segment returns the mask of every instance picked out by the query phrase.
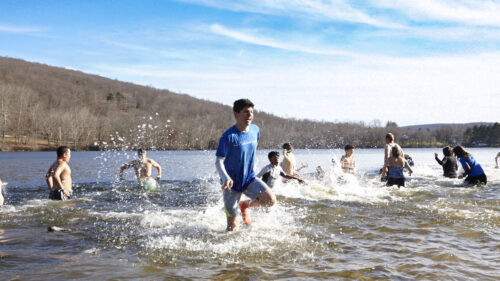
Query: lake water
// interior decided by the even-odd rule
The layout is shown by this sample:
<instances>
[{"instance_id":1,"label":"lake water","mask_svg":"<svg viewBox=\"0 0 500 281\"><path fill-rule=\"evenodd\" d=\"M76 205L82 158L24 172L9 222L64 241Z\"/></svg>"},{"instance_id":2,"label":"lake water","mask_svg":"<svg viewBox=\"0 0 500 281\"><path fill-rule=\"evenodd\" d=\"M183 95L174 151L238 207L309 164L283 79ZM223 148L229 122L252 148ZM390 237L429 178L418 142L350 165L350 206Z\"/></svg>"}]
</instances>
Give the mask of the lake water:
<instances>
[{"instance_id":1,"label":"lake water","mask_svg":"<svg viewBox=\"0 0 500 281\"><path fill-rule=\"evenodd\" d=\"M332 168L331 157L341 158L342 150L295 150L298 163L306 162L310 165L302 174L308 181L307 185L281 184L273 188L279 202L271 209L251 210L252 224L230 233L225 232L226 222L218 177L214 166L214 151L173 151L151 152L147 155L160 163L164 171L160 191L152 192L134 190L134 173L129 169L126 183L117 183L119 166L135 157L135 152L73 152L70 164L74 181L74 199L64 202L47 200L48 192L44 182L45 171L55 159L55 152L0 153L0 178L10 183L5 190L6 204L0 212L0 280L81 279L98 280L121 279L170 280L206 279L217 280L335 279L380 280L498 280L500 273L500 170L494 168L494 158L500 149L481 148L469 150L485 169L489 182L486 186L464 187L461 180L442 178L442 168L435 162L433 153L442 149L404 149L415 161L414 172L404 188L388 187L381 183L377 172L382 163L383 153L382 149L355 149L358 175L349 177ZM311 175L319 164L328 172L324 180L317 180ZM256 166L260 168L267 164L267 151L259 151ZM71 232L47 232L47 227L52 225L71 228Z\"/></svg>"}]
</instances>

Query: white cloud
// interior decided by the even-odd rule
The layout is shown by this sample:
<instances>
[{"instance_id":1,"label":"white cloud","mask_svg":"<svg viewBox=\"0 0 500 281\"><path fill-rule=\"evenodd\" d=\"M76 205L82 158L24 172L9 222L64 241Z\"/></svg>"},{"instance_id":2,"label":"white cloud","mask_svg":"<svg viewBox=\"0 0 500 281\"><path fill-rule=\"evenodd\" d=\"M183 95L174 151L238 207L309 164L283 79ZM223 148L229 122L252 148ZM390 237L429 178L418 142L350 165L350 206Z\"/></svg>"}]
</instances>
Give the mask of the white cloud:
<instances>
[{"instance_id":1,"label":"white cloud","mask_svg":"<svg viewBox=\"0 0 500 281\"><path fill-rule=\"evenodd\" d=\"M28 26L18 26L4 25L0 25L0 32L14 33L21 34L27 34L40 32L45 30L45 28Z\"/></svg>"},{"instance_id":2,"label":"white cloud","mask_svg":"<svg viewBox=\"0 0 500 281\"><path fill-rule=\"evenodd\" d=\"M215 0L181 0L179 1L199 4L227 10L248 12L272 15L283 15L298 18L304 18L310 21L323 21L327 20L334 21L342 21L365 24L383 28L404 28L404 25L383 19L379 19L351 6L348 1L338 0L329 1L311 0L239 0L235 1Z\"/></svg>"},{"instance_id":3,"label":"white cloud","mask_svg":"<svg viewBox=\"0 0 500 281\"><path fill-rule=\"evenodd\" d=\"M256 45L265 46L284 50L301 52L306 53L326 55L342 55L351 56L355 54L346 51L340 50L336 50L332 48L326 48L310 47L292 43L288 42L282 42L263 36L256 34L250 34L246 32L236 30L225 27L218 24L212 24L210 27L210 31L220 35L234 39L239 41Z\"/></svg>"},{"instance_id":4,"label":"white cloud","mask_svg":"<svg viewBox=\"0 0 500 281\"><path fill-rule=\"evenodd\" d=\"M497 78L500 74L500 53L459 56L412 58L400 58L374 57L371 61L354 60L341 63L328 57L324 60L306 65L299 61L281 61L269 65L262 61L254 61L250 67L235 63L232 67L203 67L180 71L176 69L165 69L165 66L132 66L119 68L106 66L97 71L106 76L117 77L124 80L190 94L198 97L229 104L235 99L243 96L251 98L258 105L258 109L282 116L323 120L356 120L369 121L377 118L383 121L394 120L400 125L443 122L498 121L498 109L493 105L500 104L500 85Z\"/></svg>"},{"instance_id":5,"label":"white cloud","mask_svg":"<svg viewBox=\"0 0 500 281\"><path fill-rule=\"evenodd\" d=\"M373 3L376 7L396 10L407 15L412 19L419 21L426 21L451 22L474 26L487 26L500 27L500 2L496 1L482 0L476 0L472 1L466 0L417 0L400 0L396 1L382 0L374 0Z\"/></svg>"},{"instance_id":6,"label":"white cloud","mask_svg":"<svg viewBox=\"0 0 500 281\"><path fill-rule=\"evenodd\" d=\"M149 48L147 47L133 44L125 43L109 40L104 40L103 42L108 44L111 45L126 49L132 50L145 51L149 50Z\"/></svg>"}]
</instances>

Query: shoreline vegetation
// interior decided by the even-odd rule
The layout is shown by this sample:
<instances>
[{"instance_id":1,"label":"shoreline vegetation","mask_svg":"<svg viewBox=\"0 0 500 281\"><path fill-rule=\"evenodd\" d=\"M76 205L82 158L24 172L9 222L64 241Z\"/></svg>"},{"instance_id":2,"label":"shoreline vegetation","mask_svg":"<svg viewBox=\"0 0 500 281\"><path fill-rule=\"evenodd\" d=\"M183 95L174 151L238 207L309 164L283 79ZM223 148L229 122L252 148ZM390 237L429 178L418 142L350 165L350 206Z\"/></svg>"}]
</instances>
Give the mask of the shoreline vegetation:
<instances>
[{"instance_id":1,"label":"shoreline vegetation","mask_svg":"<svg viewBox=\"0 0 500 281\"><path fill-rule=\"evenodd\" d=\"M54 150L60 145L66 145L75 150L134 150L141 148L152 150L208 150L216 148L220 136L233 122L231 107L217 103L147 86L142 86L67 69L54 67L0 56L0 151L35 151ZM283 142L292 142L295 148L340 148L347 144L362 148L382 148L385 134L391 131L396 137L396 141L404 147L441 147L447 145L462 144L468 146L500 146L500 123L440 124L400 127L394 122L390 121L383 125L376 118L370 122L329 122L298 119L287 119L256 110L255 124L261 128L260 149L279 148Z\"/></svg>"}]
</instances>

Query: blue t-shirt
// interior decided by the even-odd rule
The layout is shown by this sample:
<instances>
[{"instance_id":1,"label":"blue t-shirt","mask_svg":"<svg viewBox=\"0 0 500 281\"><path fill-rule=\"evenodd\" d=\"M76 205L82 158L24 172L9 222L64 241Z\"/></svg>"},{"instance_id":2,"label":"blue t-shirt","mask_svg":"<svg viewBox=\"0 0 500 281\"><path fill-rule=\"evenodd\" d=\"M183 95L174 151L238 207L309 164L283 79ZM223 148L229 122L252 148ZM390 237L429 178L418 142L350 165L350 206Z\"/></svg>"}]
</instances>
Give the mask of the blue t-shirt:
<instances>
[{"instance_id":1,"label":"blue t-shirt","mask_svg":"<svg viewBox=\"0 0 500 281\"><path fill-rule=\"evenodd\" d=\"M216 154L217 157L225 157L224 165L227 172L233 181L233 185L232 189L239 192L243 192L246 188L248 184L252 182L255 178L254 165L256 151L260 135L258 126L251 124L247 132L242 132L237 129L235 125L226 130L221 137L218 146Z\"/></svg>"},{"instance_id":2,"label":"blue t-shirt","mask_svg":"<svg viewBox=\"0 0 500 281\"><path fill-rule=\"evenodd\" d=\"M471 156L468 157L470 158L462 157L459 160L465 172L466 170L466 164L470 164L469 165L471 169L469 173L467 174L470 176L478 176L484 174L484 172L480 164L476 162L476 160Z\"/></svg>"}]
</instances>

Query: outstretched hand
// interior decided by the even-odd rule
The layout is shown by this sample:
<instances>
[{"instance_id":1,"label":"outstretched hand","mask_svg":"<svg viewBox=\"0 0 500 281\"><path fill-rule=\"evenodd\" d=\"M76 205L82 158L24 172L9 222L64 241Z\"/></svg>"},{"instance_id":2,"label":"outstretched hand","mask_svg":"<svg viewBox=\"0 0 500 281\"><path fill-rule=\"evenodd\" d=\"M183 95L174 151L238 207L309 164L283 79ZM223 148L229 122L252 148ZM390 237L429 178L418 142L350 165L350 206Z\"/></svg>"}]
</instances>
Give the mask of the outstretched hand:
<instances>
[{"instance_id":1,"label":"outstretched hand","mask_svg":"<svg viewBox=\"0 0 500 281\"><path fill-rule=\"evenodd\" d=\"M233 187L233 180L229 179L227 180L226 181L222 188L223 191L230 189Z\"/></svg>"},{"instance_id":2,"label":"outstretched hand","mask_svg":"<svg viewBox=\"0 0 500 281\"><path fill-rule=\"evenodd\" d=\"M438 157L438 153L434 153L435 157Z\"/></svg>"}]
</instances>

